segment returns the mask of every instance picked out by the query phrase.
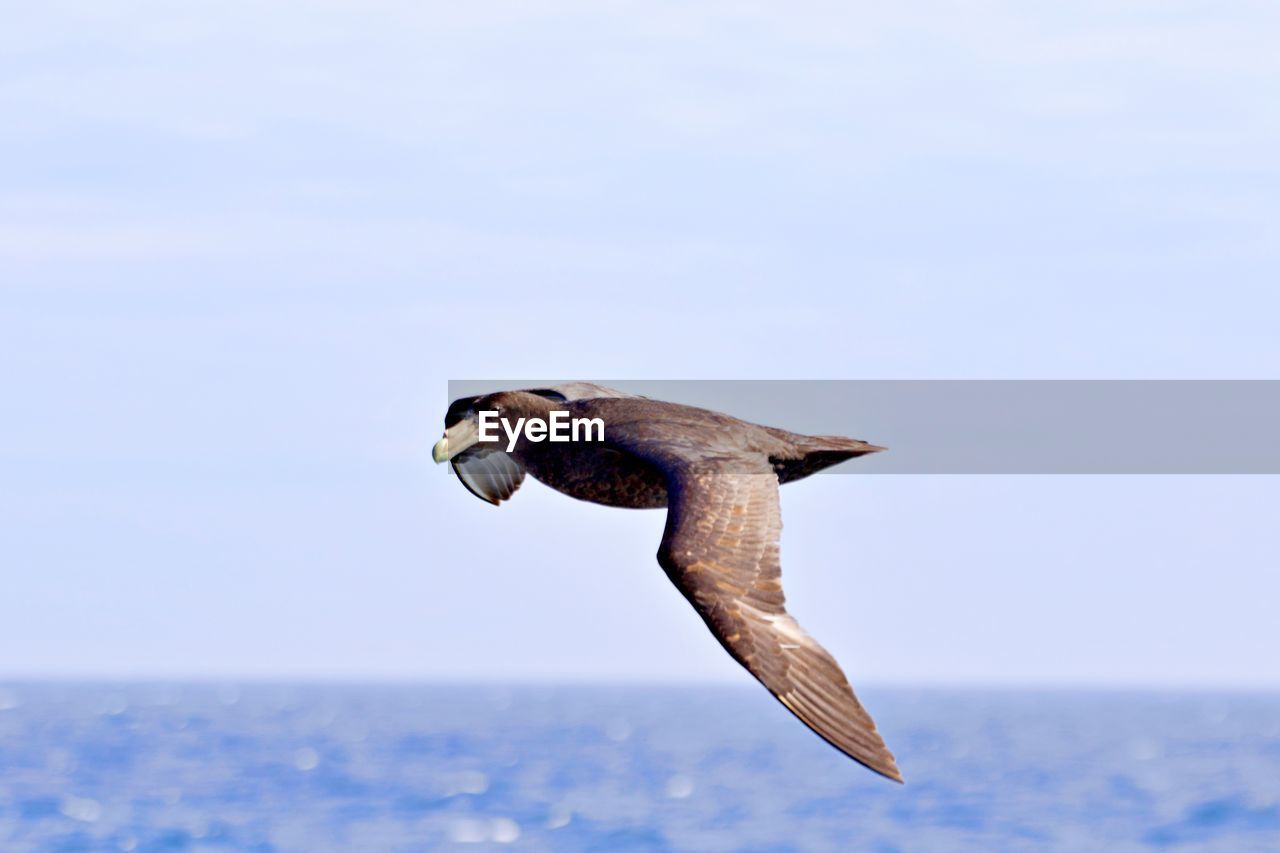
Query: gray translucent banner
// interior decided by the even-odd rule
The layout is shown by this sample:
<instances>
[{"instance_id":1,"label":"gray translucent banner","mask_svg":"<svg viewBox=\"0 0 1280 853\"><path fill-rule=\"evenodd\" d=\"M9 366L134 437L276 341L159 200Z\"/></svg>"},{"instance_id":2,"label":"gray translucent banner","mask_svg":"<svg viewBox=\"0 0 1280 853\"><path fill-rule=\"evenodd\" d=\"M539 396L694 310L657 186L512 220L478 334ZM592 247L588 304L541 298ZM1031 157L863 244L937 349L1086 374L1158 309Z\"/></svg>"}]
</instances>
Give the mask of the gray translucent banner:
<instances>
[{"instance_id":1,"label":"gray translucent banner","mask_svg":"<svg viewBox=\"0 0 1280 853\"><path fill-rule=\"evenodd\" d=\"M828 469L831 474L1280 474L1280 380L982 380L588 380L634 394L716 410L752 422L803 433L848 436L887 446L890 450ZM549 386L568 380L458 380L449 382L449 399L501 390Z\"/></svg>"}]
</instances>

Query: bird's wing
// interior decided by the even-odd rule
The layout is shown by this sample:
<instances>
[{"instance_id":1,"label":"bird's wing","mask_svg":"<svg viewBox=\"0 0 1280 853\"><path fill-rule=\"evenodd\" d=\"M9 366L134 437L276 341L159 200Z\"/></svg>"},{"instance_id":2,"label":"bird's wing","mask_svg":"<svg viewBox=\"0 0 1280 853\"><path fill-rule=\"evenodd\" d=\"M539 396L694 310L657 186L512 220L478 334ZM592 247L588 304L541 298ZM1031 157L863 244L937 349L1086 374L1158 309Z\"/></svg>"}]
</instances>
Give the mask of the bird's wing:
<instances>
[{"instance_id":1,"label":"bird's wing","mask_svg":"<svg viewBox=\"0 0 1280 853\"><path fill-rule=\"evenodd\" d=\"M806 725L846 755L892 780L903 781L894 759L834 658L787 613L780 577L779 541L781 525L777 478L765 458L715 457L683 461L667 459L670 507L658 561L732 657L768 688L775 697Z\"/></svg>"},{"instance_id":2,"label":"bird's wing","mask_svg":"<svg viewBox=\"0 0 1280 853\"><path fill-rule=\"evenodd\" d=\"M541 388L529 389L529 392L566 402L596 399L647 399L642 396L621 391L594 383L581 381L575 381Z\"/></svg>"},{"instance_id":3,"label":"bird's wing","mask_svg":"<svg viewBox=\"0 0 1280 853\"><path fill-rule=\"evenodd\" d=\"M475 496L496 506L512 496L524 480L526 470L513 456L494 445L476 444L452 460L452 467L465 487Z\"/></svg>"}]
</instances>

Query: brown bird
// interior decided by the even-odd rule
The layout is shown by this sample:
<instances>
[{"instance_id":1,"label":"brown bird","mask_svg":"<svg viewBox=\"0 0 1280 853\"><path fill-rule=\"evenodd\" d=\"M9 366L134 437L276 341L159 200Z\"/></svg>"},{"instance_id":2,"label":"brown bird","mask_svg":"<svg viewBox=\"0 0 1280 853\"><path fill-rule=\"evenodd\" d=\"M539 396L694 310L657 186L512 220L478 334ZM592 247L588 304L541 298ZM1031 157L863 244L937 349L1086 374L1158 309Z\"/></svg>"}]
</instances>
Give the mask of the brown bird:
<instances>
[{"instance_id":1,"label":"brown bird","mask_svg":"<svg viewBox=\"0 0 1280 853\"><path fill-rule=\"evenodd\" d=\"M445 433L432 451L436 462L450 461L466 489L495 506L516 492L526 474L571 497L615 507L669 509L657 561L727 651L800 720L837 749L876 772L901 783L902 778L893 757L833 657L787 613L780 577L779 541L781 526L778 487L840 462L886 448L843 437L809 436L753 424L713 411L631 395L589 383L572 383L553 387L493 393L454 401L445 416ZM519 419L554 422L581 419L576 440L549 441L544 431L521 429Z\"/></svg>"}]
</instances>

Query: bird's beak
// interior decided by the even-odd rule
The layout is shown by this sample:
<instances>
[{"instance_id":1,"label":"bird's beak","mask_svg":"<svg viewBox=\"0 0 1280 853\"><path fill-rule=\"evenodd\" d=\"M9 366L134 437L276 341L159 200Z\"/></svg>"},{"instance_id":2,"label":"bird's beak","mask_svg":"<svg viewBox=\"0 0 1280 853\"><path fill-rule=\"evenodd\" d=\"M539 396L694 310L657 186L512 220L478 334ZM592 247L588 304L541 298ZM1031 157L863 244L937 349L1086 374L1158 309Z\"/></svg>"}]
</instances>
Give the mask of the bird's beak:
<instances>
[{"instance_id":1,"label":"bird's beak","mask_svg":"<svg viewBox=\"0 0 1280 853\"><path fill-rule=\"evenodd\" d=\"M475 421L470 418L465 418L445 431L444 435L434 446L432 452L433 460L437 463L448 461L477 443L478 439L478 433Z\"/></svg>"}]
</instances>

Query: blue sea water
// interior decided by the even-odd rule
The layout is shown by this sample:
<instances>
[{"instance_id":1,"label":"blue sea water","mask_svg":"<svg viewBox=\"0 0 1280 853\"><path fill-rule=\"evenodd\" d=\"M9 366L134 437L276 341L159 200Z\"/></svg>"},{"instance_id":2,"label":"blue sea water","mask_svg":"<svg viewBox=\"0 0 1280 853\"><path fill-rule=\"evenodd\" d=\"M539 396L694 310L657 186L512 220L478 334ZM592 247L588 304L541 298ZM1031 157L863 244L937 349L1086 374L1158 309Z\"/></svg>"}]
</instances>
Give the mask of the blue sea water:
<instances>
[{"instance_id":1,"label":"blue sea water","mask_svg":"<svg viewBox=\"0 0 1280 853\"><path fill-rule=\"evenodd\" d=\"M834 752L756 688L198 685L14 684L0 686L0 850L426 850L430 849L661 850L1280 850L1280 695L1253 694L904 690L862 691L908 779L906 787L887 782Z\"/></svg>"}]
</instances>

